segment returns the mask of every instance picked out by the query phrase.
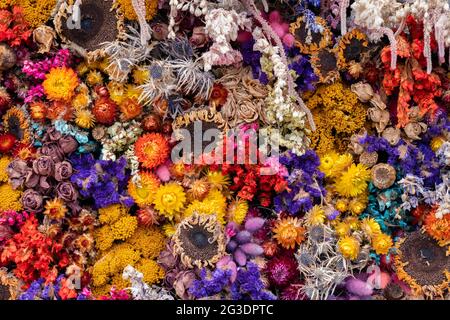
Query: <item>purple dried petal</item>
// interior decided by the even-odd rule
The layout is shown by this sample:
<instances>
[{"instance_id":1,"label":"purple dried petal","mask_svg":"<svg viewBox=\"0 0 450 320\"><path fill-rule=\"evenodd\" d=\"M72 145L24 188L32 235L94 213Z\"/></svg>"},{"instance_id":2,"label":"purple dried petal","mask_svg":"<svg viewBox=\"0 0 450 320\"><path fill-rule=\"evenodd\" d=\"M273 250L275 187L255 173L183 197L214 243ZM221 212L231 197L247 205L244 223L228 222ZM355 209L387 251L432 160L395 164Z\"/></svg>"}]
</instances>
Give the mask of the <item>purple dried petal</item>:
<instances>
[{"instance_id":1,"label":"purple dried petal","mask_svg":"<svg viewBox=\"0 0 450 320\"><path fill-rule=\"evenodd\" d=\"M245 224L245 229L249 231L250 232L254 232L260 229L264 225L265 221L265 219L256 217L257 218L252 218L247 220Z\"/></svg>"},{"instance_id":2,"label":"purple dried petal","mask_svg":"<svg viewBox=\"0 0 450 320\"><path fill-rule=\"evenodd\" d=\"M245 266L246 265L247 259L246 255L243 251L238 248L234 253L234 258L237 263L241 266Z\"/></svg>"},{"instance_id":3,"label":"purple dried petal","mask_svg":"<svg viewBox=\"0 0 450 320\"><path fill-rule=\"evenodd\" d=\"M227 245L227 247L226 247L228 252L235 252L233 251L237 248L238 244L233 240L230 240Z\"/></svg>"},{"instance_id":4,"label":"purple dried petal","mask_svg":"<svg viewBox=\"0 0 450 320\"><path fill-rule=\"evenodd\" d=\"M252 235L249 231L244 230L242 231L241 231L236 235L235 240L240 244L244 244L250 242Z\"/></svg>"},{"instance_id":5,"label":"purple dried petal","mask_svg":"<svg viewBox=\"0 0 450 320\"><path fill-rule=\"evenodd\" d=\"M254 243L248 243L240 246L240 249L245 253L252 256L257 256L261 255L264 251L262 247Z\"/></svg>"},{"instance_id":6,"label":"purple dried petal","mask_svg":"<svg viewBox=\"0 0 450 320\"><path fill-rule=\"evenodd\" d=\"M364 281L354 278L352 278L346 281L346 288L349 292L358 296L368 296L372 295L373 291L372 287L367 283Z\"/></svg>"}]
</instances>

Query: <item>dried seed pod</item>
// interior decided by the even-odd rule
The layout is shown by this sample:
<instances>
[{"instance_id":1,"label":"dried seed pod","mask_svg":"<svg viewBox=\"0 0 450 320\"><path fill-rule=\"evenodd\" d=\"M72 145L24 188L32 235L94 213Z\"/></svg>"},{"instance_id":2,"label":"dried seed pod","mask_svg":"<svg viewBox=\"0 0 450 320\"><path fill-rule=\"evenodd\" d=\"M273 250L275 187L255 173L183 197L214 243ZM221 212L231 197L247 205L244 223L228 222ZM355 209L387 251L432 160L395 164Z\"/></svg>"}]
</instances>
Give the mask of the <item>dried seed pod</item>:
<instances>
[{"instance_id":1,"label":"dried seed pod","mask_svg":"<svg viewBox=\"0 0 450 320\"><path fill-rule=\"evenodd\" d=\"M375 186L380 189L385 189L390 187L395 182L396 176L396 172L395 168L388 164L383 163L379 163L381 164L378 164L373 167L371 172L372 176L372 181Z\"/></svg>"},{"instance_id":2,"label":"dried seed pod","mask_svg":"<svg viewBox=\"0 0 450 320\"><path fill-rule=\"evenodd\" d=\"M365 165L370 168L376 164L378 160L378 153L376 152L369 152L365 151L360 155L359 160L360 163Z\"/></svg>"},{"instance_id":3,"label":"dried seed pod","mask_svg":"<svg viewBox=\"0 0 450 320\"><path fill-rule=\"evenodd\" d=\"M388 141L390 145L394 146L395 145L399 142L400 138L400 130L397 128L391 127L389 127L385 129L382 134L382 137Z\"/></svg>"}]
</instances>

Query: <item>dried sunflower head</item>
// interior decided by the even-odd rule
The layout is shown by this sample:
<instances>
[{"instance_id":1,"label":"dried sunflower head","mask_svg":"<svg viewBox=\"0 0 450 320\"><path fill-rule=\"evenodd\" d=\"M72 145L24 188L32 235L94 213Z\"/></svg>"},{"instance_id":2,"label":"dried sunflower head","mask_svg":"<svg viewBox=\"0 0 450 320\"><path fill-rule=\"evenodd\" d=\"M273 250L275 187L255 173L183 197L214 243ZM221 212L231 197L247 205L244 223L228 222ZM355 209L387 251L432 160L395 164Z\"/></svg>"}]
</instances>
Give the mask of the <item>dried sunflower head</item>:
<instances>
[{"instance_id":1,"label":"dried sunflower head","mask_svg":"<svg viewBox=\"0 0 450 320\"><path fill-rule=\"evenodd\" d=\"M111 9L113 4L112 0L99 1L95 0L83 0L80 6L80 17L78 21L73 21L72 15L68 14L66 5L60 7L54 19L55 28L62 40L73 48L76 52L84 57L93 58L97 56L102 56L100 48L102 43L114 41L122 36L124 28L124 19L119 11Z\"/></svg>"},{"instance_id":2,"label":"dried sunflower head","mask_svg":"<svg viewBox=\"0 0 450 320\"><path fill-rule=\"evenodd\" d=\"M174 252L180 256L181 261L186 267L191 268L195 266L199 268L208 266L212 266L225 254L225 237L215 215L200 215L196 213L185 219L179 224L173 237L174 243Z\"/></svg>"},{"instance_id":3,"label":"dried sunflower head","mask_svg":"<svg viewBox=\"0 0 450 320\"><path fill-rule=\"evenodd\" d=\"M367 36L358 29L353 29L352 31L347 33L340 39L337 50L338 50L338 65L341 70L347 70L351 65L360 63L363 55L364 50L367 48L368 44Z\"/></svg>"},{"instance_id":4,"label":"dried sunflower head","mask_svg":"<svg viewBox=\"0 0 450 320\"><path fill-rule=\"evenodd\" d=\"M326 21L320 17L315 17L315 22L316 28L312 28L308 27L306 20L306 16L300 16L295 22L290 25L290 31L295 37L295 45L299 48L302 53L308 54L312 54L330 45L331 44L332 36L331 32L327 25Z\"/></svg>"},{"instance_id":5,"label":"dried sunflower head","mask_svg":"<svg viewBox=\"0 0 450 320\"><path fill-rule=\"evenodd\" d=\"M331 83L339 78L338 65L338 60L337 55L335 49L326 48L313 53L311 60L311 64L313 68L316 75L318 75L320 82L325 83Z\"/></svg>"},{"instance_id":6,"label":"dried sunflower head","mask_svg":"<svg viewBox=\"0 0 450 320\"><path fill-rule=\"evenodd\" d=\"M449 248L439 246L437 242L427 235L416 231L408 234L396 244L397 250L397 254L394 259L394 263L399 279L404 281L412 288L414 295L423 295L427 298L442 297L448 289L450 282L450 257L445 253Z\"/></svg>"}]
</instances>

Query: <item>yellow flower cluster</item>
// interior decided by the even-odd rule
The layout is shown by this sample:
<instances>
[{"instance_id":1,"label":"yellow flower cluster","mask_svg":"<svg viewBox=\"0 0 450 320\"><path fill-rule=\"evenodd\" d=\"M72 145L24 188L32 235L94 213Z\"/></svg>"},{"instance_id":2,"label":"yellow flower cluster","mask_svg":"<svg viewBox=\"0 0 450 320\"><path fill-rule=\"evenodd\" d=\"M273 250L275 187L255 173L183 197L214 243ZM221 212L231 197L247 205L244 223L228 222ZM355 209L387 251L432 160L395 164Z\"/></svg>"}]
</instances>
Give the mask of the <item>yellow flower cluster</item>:
<instances>
[{"instance_id":1,"label":"yellow flower cluster","mask_svg":"<svg viewBox=\"0 0 450 320\"><path fill-rule=\"evenodd\" d=\"M339 250L343 255L345 257L352 260L357 258L360 250L362 240L365 239L369 242L374 251L378 254L387 254L393 245L393 241L389 235L382 233L380 226L373 218L365 218L360 220L356 217L349 216L341 220L337 220L333 222L335 231L339 238L338 245Z\"/></svg>"},{"instance_id":2,"label":"yellow flower cluster","mask_svg":"<svg viewBox=\"0 0 450 320\"><path fill-rule=\"evenodd\" d=\"M158 282L164 278L164 271L155 260L159 255L165 246L165 236L156 228L145 228L141 227L136 230L132 236L122 243L115 244L106 251L101 254L95 264L92 271L93 281L93 291L95 295L107 294L113 284L119 289L123 289L129 286L129 282L122 278L123 269L128 265L132 266L143 273L145 282L149 284L153 284Z\"/></svg>"},{"instance_id":3,"label":"yellow flower cluster","mask_svg":"<svg viewBox=\"0 0 450 320\"><path fill-rule=\"evenodd\" d=\"M0 3L0 9L6 9L10 6L18 5L23 8L24 17L30 26L34 28L39 26L43 24L48 21L54 8L56 7L57 0L2 0Z\"/></svg>"},{"instance_id":4,"label":"yellow flower cluster","mask_svg":"<svg viewBox=\"0 0 450 320\"><path fill-rule=\"evenodd\" d=\"M10 157L6 156L2 156L0 159L0 182L5 183L3 182L8 182L8 179L7 168L12 159Z\"/></svg>"},{"instance_id":5,"label":"yellow flower cluster","mask_svg":"<svg viewBox=\"0 0 450 320\"><path fill-rule=\"evenodd\" d=\"M132 4L132 0L116 0L115 2L115 6L118 6L120 10L124 15L126 19L131 20L136 20L136 22L138 18L136 14ZM147 0L145 1L146 7L146 20L151 20L156 15L158 7L158 0Z\"/></svg>"},{"instance_id":6,"label":"yellow flower cluster","mask_svg":"<svg viewBox=\"0 0 450 320\"><path fill-rule=\"evenodd\" d=\"M99 250L104 251L110 248L113 244L115 240L125 240L131 237L136 229L138 224L137 218L134 216L128 215L128 211L126 207L116 204L99 210L99 221L104 225L95 231L95 235L96 245Z\"/></svg>"},{"instance_id":7,"label":"yellow flower cluster","mask_svg":"<svg viewBox=\"0 0 450 320\"><path fill-rule=\"evenodd\" d=\"M217 216L217 221L223 225L226 223L225 218L226 211L227 207L226 197L222 193L216 189L211 190L203 201L195 200L187 207L184 213L184 218L188 217L196 213L200 214L209 215L213 214Z\"/></svg>"},{"instance_id":8,"label":"yellow flower cluster","mask_svg":"<svg viewBox=\"0 0 450 320\"><path fill-rule=\"evenodd\" d=\"M0 185L0 211L4 211L11 210L18 211L22 210L22 205L20 201L20 199L22 192L18 190L14 190L11 185L8 184L8 183L4 183Z\"/></svg>"},{"instance_id":9,"label":"yellow flower cluster","mask_svg":"<svg viewBox=\"0 0 450 320\"><path fill-rule=\"evenodd\" d=\"M336 82L330 85L324 85L318 88L314 95L307 100L307 105L312 111L316 127L316 131L310 133L311 147L315 149L319 155L321 155L332 150L343 152L347 147L347 142L352 134L356 132L364 126L367 114L366 109L355 94L347 87L340 82Z\"/></svg>"},{"instance_id":10,"label":"yellow flower cluster","mask_svg":"<svg viewBox=\"0 0 450 320\"><path fill-rule=\"evenodd\" d=\"M329 189L336 192L341 196L347 198L354 197L355 199L348 201L342 199L336 200L336 207L339 211L344 212L348 210L355 214L360 214L365 208L367 204L367 198L365 195L371 175L370 170L362 164L354 164L352 155L348 154L344 154L340 155L334 152L331 152L321 156L321 163L319 169L324 172L326 177L334 183Z\"/></svg>"}]
</instances>

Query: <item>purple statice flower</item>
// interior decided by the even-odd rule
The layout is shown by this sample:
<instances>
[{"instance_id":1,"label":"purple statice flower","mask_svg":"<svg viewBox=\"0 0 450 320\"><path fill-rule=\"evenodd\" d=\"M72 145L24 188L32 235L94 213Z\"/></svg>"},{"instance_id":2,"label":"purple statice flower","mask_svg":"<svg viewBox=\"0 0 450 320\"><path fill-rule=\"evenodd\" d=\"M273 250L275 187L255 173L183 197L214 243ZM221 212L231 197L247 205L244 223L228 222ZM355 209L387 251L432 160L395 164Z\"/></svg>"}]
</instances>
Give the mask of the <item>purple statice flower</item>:
<instances>
[{"instance_id":1,"label":"purple statice flower","mask_svg":"<svg viewBox=\"0 0 450 320\"><path fill-rule=\"evenodd\" d=\"M386 162L389 164L394 165L397 163L400 153L397 147L403 143L404 143L401 139L396 146L391 146L387 140L381 137L370 135L366 135L358 141L363 145L367 145L366 151L371 152L377 152L381 158L382 162Z\"/></svg>"},{"instance_id":2,"label":"purple statice flower","mask_svg":"<svg viewBox=\"0 0 450 320\"><path fill-rule=\"evenodd\" d=\"M289 65L289 69L295 71L297 76L295 81L297 88L300 92L313 91L315 88L315 84L319 79L314 72L312 67L309 61L305 56L299 55L297 59Z\"/></svg>"},{"instance_id":3,"label":"purple statice flower","mask_svg":"<svg viewBox=\"0 0 450 320\"><path fill-rule=\"evenodd\" d=\"M129 175L126 169L127 164L126 159L122 157L115 161L109 160L95 160L92 154L83 154L79 155L73 155L70 159L76 172L71 177L71 181L76 185L81 196L85 198L92 198L97 209L106 207L110 205L119 203L128 207L132 206L134 202L127 192L127 186Z\"/></svg>"},{"instance_id":4,"label":"purple statice flower","mask_svg":"<svg viewBox=\"0 0 450 320\"><path fill-rule=\"evenodd\" d=\"M195 280L192 285L189 291L196 299L213 296L222 292L225 288L230 282L232 271L228 269L216 268L212 273L208 272L206 268L203 268L200 272L200 280Z\"/></svg>"},{"instance_id":5,"label":"purple statice flower","mask_svg":"<svg viewBox=\"0 0 450 320\"><path fill-rule=\"evenodd\" d=\"M60 49L54 56L45 58L46 59L35 62L29 60L25 60L22 68L22 72L26 74L27 76L36 80L44 80L47 73L53 68L68 66L71 56L69 50L65 49Z\"/></svg>"},{"instance_id":6,"label":"purple statice flower","mask_svg":"<svg viewBox=\"0 0 450 320\"><path fill-rule=\"evenodd\" d=\"M286 190L279 194L274 199L274 205L276 212L280 213L285 211L293 215L308 211L327 193L323 185L324 175L318 168L320 164L320 160L316 153L312 150L307 150L301 157L290 151L280 157L280 163L284 165L289 171L289 175L286 180L288 181L288 186Z\"/></svg>"},{"instance_id":7,"label":"purple statice flower","mask_svg":"<svg viewBox=\"0 0 450 320\"><path fill-rule=\"evenodd\" d=\"M19 296L18 300L35 300L36 297L39 297L41 290L41 288L42 284L46 281L42 278L36 280L31 283L28 289Z\"/></svg>"},{"instance_id":8,"label":"purple statice flower","mask_svg":"<svg viewBox=\"0 0 450 320\"><path fill-rule=\"evenodd\" d=\"M265 285L261 279L261 275L259 269L257 265L253 263L248 263L246 268L239 268L236 279L231 286L231 298L234 300L275 300L277 299L275 295L266 289Z\"/></svg>"},{"instance_id":9,"label":"purple statice flower","mask_svg":"<svg viewBox=\"0 0 450 320\"><path fill-rule=\"evenodd\" d=\"M250 66L252 69L252 74L254 79L258 79L264 85L268 84L268 79L267 74L263 71L261 66L260 59L262 55L261 52L253 50L253 47L255 43L254 39L250 40L242 43L240 49L243 59L244 64Z\"/></svg>"}]
</instances>

